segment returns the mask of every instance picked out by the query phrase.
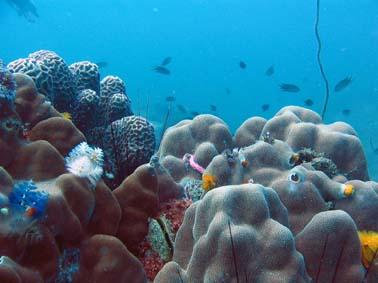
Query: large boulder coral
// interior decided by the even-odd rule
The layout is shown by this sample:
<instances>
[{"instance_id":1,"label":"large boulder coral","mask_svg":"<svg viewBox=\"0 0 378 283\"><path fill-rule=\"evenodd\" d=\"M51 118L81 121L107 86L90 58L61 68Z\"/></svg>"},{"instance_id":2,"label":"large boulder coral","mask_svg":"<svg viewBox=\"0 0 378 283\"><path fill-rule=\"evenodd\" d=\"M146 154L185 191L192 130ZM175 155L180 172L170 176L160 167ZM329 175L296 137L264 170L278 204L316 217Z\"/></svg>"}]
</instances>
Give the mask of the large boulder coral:
<instances>
[{"instance_id":1,"label":"large boulder coral","mask_svg":"<svg viewBox=\"0 0 378 283\"><path fill-rule=\"evenodd\" d=\"M336 164L339 173L345 175L349 179L368 180L367 164L362 145L353 128L347 124L342 122L338 122L327 125L323 124L320 116L316 113L308 109L294 106L283 107L272 119L267 121L262 128L263 121L256 119L251 120L244 124L237 130L236 135L237 147L244 147L246 144L255 142L258 135L262 140L268 136L272 140L278 140L285 141L294 151L298 151L304 148L310 148L318 153L322 153Z\"/></svg>"},{"instance_id":2,"label":"large boulder coral","mask_svg":"<svg viewBox=\"0 0 378 283\"><path fill-rule=\"evenodd\" d=\"M361 249L356 227L355 223L348 214L340 210L324 212L317 214L296 237L296 247L303 255L305 259L307 271L313 280L313 282L363 282L365 271L361 263Z\"/></svg>"},{"instance_id":3,"label":"large boulder coral","mask_svg":"<svg viewBox=\"0 0 378 283\"><path fill-rule=\"evenodd\" d=\"M39 122L52 117L61 117L60 113L53 107L50 101L46 100L46 97L38 91L36 86L32 78L24 74L16 73L14 76L17 88L16 89L15 105L15 109L21 120L23 124L28 130L34 126Z\"/></svg>"},{"instance_id":4,"label":"large boulder coral","mask_svg":"<svg viewBox=\"0 0 378 283\"><path fill-rule=\"evenodd\" d=\"M287 212L274 191L259 185L245 185L220 187L210 192L200 201L192 205L188 210L185 216L184 222L177 235L173 260L161 270L154 282L243 282L242 280L249 282L311 282L306 272L302 255L296 251L294 238L287 226L288 224Z\"/></svg>"},{"instance_id":5,"label":"large boulder coral","mask_svg":"<svg viewBox=\"0 0 378 283\"><path fill-rule=\"evenodd\" d=\"M213 158L215 156L227 149L232 148L232 137L230 131L225 123L220 119L212 115L200 115L191 120L185 120L178 123L178 124L167 129L161 142L158 154L161 163L170 173L176 181L180 181L187 176L196 179L200 179L202 172L199 172L189 165L189 161L184 158L186 154L191 154L198 165L203 168L206 168Z\"/></svg>"}]
</instances>

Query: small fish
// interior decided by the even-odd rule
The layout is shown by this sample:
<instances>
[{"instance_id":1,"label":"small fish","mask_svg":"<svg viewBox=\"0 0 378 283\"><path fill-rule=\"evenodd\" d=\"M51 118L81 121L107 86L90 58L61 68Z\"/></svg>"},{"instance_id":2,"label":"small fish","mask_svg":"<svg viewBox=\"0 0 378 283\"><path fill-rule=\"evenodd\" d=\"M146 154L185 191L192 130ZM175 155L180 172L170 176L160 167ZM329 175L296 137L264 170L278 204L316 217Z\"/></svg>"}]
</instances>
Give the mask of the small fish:
<instances>
[{"instance_id":1,"label":"small fish","mask_svg":"<svg viewBox=\"0 0 378 283\"><path fill-rule=\"evenodd\" d=\"M240 61L239 65L241 69L245 69L247 66L245 62L244 61Z\"/></svg>"},{"instance_id":2,"label":"small fish","mask_svg":"<svg viewBox=\"0 0 378 283\"><path fill-rule=\"evenodd\" d=\"M173 96L167 96L166 99L167 102L173 102L177 99Z\"/></svg>"},{"instance_id":3,"label":"small fish","mask_svg":"<svg viewBox=\"0 0 378 283\"><path fill-rule=\"evenodd\" d=\"M190 114L194 116L196 116L200 115L200 113L196 111L191 111Z\"/></svg>"},{"instance_id":4,"label":"small fish","mask_svg":"<svg viewBox=\"0 0 378 283\"><path fill-rule=\"evenodd\" d=\"M266 70L265 74L266 76L270 76L274 74L275 70L274 65L272 65Z\"/></svg>"},{"instance_id":5,"label":"small fish","mask_svg":"<svg viewBox=\"0 0 378 283\"><path fill-rule=\"evenodd\" d=\"M337 83L334 89L335 92L338 92L346 88L352 81L352 77L348 76L350 77L347 77L343 79Z\"/></svg>"},{"instance_id":6,"label":"small fish","mask_svg":"<svg viewBox=\"0 0 378 283\"><path fill-rule=\"evenodd\" d=\"M231 90L228 88L226 88L226 92L229 96L231 94Z\"/></svg>"},{"instance_id":7,"label":"small fish","mask_svg":"<svg viewBox=\"0 0 378 283\"><path fill-rule=\"evenodd\" d=\"M265 112L269 110L270 106L269 104L263 104L261 107L262 111Z\"/></svg>"},{"instance_id":8,"label":"small fish","mask_svg":"<svg viewBox=\"0 0 378 283\"><path fill-rule=\"evenodd\" d=\"M183 113L187 113L187 112L186 108L182 105L177 105L178 110Z\"/></svg>"},{"instance_id":9,"label":"small fish","mask_svg":"<svg viewBox=\"0 0 378 283\"><path fill-rule=\"evenodd\" d=\"M342 113L344 116L349 116L351 112L351 110L349 109L344 109L343 108Z\"/></svg>"},{"instance_id":10,"label":"small fish","mask_svg":"<svg viewBox=\"0 0 378 283\"><path fill-rule=\"evenodd\" d=\"M166 68L162 66L156 66L153 70L158 73L166 75L170 75L170 70L169 70Z\"/></svg>"},{"instance_id":11,"label":"small fish","mask_svg":"<svg viewBox=\"0 0 378 283\"><path fill-rule=\"evenodd\" d=\"M100 69L104 68L108 66L108 62L104 61L101 61L99 62L94 63L98 66L99 70Z\"/></svg>"},{"instance_id":12,"label":"small fish","mask_svg":"<svg viewBox=\"0 0 378 283\"><path fill-rule=\"evenodd\" d=\"M217 107L214 105L210 105L210 110L214 112L218 111L217 110Z\"/></svg>"},{"instance_id":13,"label":"small fish","mask_svg":"<svg viewBox=\"0 0 378 283\"><path fill-rule=\"evenodd\" d=\"M167 57L161 62L161 66L165 66L171 63L172 59L172 57Z\"/></svg>"},{"instance_id":14,"label":"small fish","mask_svg":"<svg viewBox=\"0 0 378 283\"><path fill-rule=\"evenodd\" d=\"M297 86L293 84L282 83L279 87L280 87L281 91L286 92L290 92L295 93L300 91L300 88Z\"/></svg>"},{"instance_id":15,"label":"small fish","mask_svg":"<svg viewBox=\"0 0 378 283\"><path fill-rule=\"evenodd\" d=\"M306 106L312 106L314 103L312 99L306 99L304 102Z\"/></svg>"}]
</instances>

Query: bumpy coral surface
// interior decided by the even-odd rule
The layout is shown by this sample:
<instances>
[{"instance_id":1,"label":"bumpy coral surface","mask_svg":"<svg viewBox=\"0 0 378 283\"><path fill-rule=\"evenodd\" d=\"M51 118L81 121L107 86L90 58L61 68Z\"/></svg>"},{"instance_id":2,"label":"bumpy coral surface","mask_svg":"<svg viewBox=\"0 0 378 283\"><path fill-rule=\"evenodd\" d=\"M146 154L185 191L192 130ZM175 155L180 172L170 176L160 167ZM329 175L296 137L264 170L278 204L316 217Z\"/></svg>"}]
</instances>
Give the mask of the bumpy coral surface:
<instances>
[{"instance_id":1,"label":"bumpy coral surface","mask_svg":"<svg viewBox=\"0 0 378 283\"><path fill-rule=\"evenodd\" d=\"M274 190L251 184L219 188L207 194L201 201L190 207L185 216L184 222L177 236L173 261L165 266L156 278L155 282L241 282L245 281L250 282L310 282L306 273L304 261L302 255L296 251L294 238L287 226L288 225L287 212Z\"/></svg>"},{"instance_id":2,"label":"bumpy coral surface","mask_svg":"<svg viewBox=\"0 0 378 283\"><path fill-rule=\"evenodd\" d=\"M95 91L98 95L100 91L100 75L98 66L94 63L87 61L80 61L82 62L77 62L70 65L69 68L77 80L77 91L82 91L86 89L89 89Z\"/></svg>"},{"instance_id":3,"label":"bumpy coral surface","mask_svg":"<svg viewBox=\"0 0 378 283\"><path fill-rule=\"evenodd\" d=\"M232 148L232 136L226 124L220 119L211 115L200 115L191 120L185 120L170 128L166 131L160 145L159 153L159 157L163 166L167 169L176 181L180 181L185 177L201 179L201 173L190 165L190 160L184 158L186 154L190 154L194 157L194 162L204 168L206 168L213 158L215 156L228 148Z\"/></svg>"},{"instance_id":4,"label":"bumpy coral surface","mask_svg":"<svg viewBox=\"0 0 378 283\"><path fill-rule=\"evenodd\" d=\"M378 225L376 219L378 212L378 183L369 180L365 156L360 141L352 127L342 122L325 125L318 114L310 110L292 106L283 108L271 119L252 117L245 121L233 136L224 122L213 115L200 115L191 120L184 120L166 131L159 149L155 152L154 128L146 119L132 114L124 83L119 77L108 76L99 83L98 67L89 62L78 62L68 67L60 57L51 51L40 51L10 64L11 72L1 68L0 76L0 282L152 282L325 282L358 282L375 283L378 279ZM71 112L61 114L56 109Z\"/></svg>"},{"instance_id":5,"label":"bumpy coral surface","mask_svg":"<svg viewBox=\"0 0 378 283\"><path fill-rule=\"evenodd\" d=\"M154 152L155 146L155 138L153 126L145 119L140 116L129 116L113 122L108 126L100 141L100 146L104 148L108 161L108 171L114 174L116 183L119 184L117 180L121 180L127 176L139 166L145 163L148 163Z\"/></svg>"},{"instance_id":6,"label":"bumpy coral surface","mask_svg":"<svg viewBox=\"0 0 378 283\"><path fill-rule=\"evenodd\" d=\"M19 59L8 64L9 70L14 73L23 73L30 76L36 84L38 91L44 94L54 105L59 111L71 111L76 93L76 79L63 59L53 51L41 50L30 54L27 58Z\"/></svg>"}]
</instances>

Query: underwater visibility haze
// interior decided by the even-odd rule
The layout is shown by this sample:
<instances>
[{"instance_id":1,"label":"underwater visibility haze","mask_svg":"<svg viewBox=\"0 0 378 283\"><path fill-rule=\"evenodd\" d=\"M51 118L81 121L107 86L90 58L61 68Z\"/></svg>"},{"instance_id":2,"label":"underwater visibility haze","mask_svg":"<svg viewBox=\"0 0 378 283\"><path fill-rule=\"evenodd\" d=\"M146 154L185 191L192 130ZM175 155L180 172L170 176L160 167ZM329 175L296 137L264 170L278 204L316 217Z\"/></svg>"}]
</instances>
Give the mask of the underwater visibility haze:
<instances>
[{"instance_id":1,"label":"underwater visibility haze","mask_svg":"<svg viewBox=\"0 0 378 283\"><path fill-rule=\"evenodd\" d=\"M378 283L378 39L378 2L374 0L264 0L198 0L176 1L162 0L114 1L0 0L0 226L0 282L108 282L143 283L260 282Z\"/></svg>"}]
</instances>

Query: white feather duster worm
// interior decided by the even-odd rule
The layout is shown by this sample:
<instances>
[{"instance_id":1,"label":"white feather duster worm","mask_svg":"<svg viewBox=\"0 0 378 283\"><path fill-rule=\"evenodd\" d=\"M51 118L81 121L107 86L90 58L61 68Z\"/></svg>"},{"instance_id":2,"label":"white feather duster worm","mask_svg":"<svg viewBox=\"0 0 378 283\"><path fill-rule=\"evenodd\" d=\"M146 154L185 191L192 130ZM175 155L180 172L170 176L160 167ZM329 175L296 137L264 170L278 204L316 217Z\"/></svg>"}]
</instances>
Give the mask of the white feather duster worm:
<instances>
[{"instance_id":1,"label":"white feather duster worm","mask_svg":"<svg viewBox=\"0 0 378 283\"><path fill-rule=\"evenodd\" d=\"M86 142L82 142L73 149L71 151L65 159L66 165L67 170L71 173L79 177L88 178L94 188L101 177L103 173L104 155L102 149L94 147L90 147Z\"/></svg>"}]
</instances>

